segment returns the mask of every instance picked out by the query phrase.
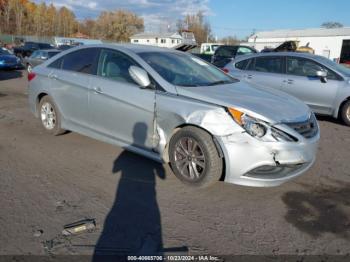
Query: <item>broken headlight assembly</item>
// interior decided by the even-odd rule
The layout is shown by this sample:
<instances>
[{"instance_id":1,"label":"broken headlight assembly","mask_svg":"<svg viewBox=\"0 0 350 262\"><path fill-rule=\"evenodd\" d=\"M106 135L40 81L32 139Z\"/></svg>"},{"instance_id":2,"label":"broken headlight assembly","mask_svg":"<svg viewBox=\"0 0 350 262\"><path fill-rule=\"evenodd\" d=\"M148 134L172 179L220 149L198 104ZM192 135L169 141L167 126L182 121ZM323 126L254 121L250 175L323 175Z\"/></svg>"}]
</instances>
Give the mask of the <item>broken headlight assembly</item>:
<instances>
[{"instance_id":1,"label":"broken headlight assembly","mask_svg":"<svg viewBox=\"0 0 350 262\"><path fill-rule=\"evenodd\" d=\"M258 119L250 116L238 110L232 108L228 108L228 111L236 123L240 125L249 135L262 141L271 142L281 141L294 142L298 141L297 139L290 135L272 126L267 122Z\"/></svg>"}]
</instances>

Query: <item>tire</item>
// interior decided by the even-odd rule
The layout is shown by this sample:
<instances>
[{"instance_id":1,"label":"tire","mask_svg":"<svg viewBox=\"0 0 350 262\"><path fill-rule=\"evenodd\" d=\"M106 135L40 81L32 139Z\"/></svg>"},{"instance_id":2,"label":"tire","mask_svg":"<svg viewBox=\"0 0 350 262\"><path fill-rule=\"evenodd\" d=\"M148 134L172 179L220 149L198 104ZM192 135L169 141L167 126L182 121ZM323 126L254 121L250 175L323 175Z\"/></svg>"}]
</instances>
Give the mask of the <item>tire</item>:
<instances>
[{"instance_id":1,"label":"tire","mask_svg":"<svg viewBox=\"0 0 350 262\"><path fill-rule=\"evenodd\" d=\"M201 129L191 126L187 126L178 131L171 139L169 145L169 157L172 169L176 177L186 184L196 187L208 187L219 181L222 174L223 165L223 161L220 157L211 135Z\"/></svg>"},{"instance_id":2,"label":"tire","mask_svg":"<svg viewBox=\"0 0 350 262\"><path fill-rule=\"evenodd\" d=\"M343 122L348 126L350 126L350 100L346 101L341 107L340 112L340 117Z\"/></svg>"},{"instance_id":3,"label":"tire","mask_svg":"<svg viewBox=\"0 0 350 262\"><path fill-rule=\"evenodd\" d=\"M38 111L39 109L39 117L42 125L46 132L56 136L65 133L65 130L61 128L61 116L55 104L52 99L48 96L44 96L40 101Z\"/></svg>"}]
</instances>

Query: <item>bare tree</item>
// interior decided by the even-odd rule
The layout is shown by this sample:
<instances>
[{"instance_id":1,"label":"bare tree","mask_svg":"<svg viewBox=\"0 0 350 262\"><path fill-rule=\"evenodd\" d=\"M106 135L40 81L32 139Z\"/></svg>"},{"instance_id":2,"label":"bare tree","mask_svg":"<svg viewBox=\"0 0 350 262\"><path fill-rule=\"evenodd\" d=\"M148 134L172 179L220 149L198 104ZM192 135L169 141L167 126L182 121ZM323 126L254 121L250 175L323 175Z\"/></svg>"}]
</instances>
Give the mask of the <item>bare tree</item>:
<instances>
[{"instance_id":1,"label":"bare tree","mask_svg":"<svg viewBox=\"0 0 350 262\"><path fill-rule=\"evenodd\" d=\"M204 13L200 10L197 14L187 15L184 18L177 21L177 28L180 33L183 30L188 30L193 32L197 43L200 44L205 42L214 41L214 40L211 33L211 27L209 23L205 20Z\"/></svg>"},{"instance_id":2,"label":"bare tree","mask_svg":"<svg viewBox=\"0 0 350 262\"><path fill-rule=\"evenodd\" d=\"M236 45L240 43L240 39L239 41L238 38L235 36L230 36L222 38L219 41L219 42L224 44L227 45Z\"/></svg>"}]
</instances>

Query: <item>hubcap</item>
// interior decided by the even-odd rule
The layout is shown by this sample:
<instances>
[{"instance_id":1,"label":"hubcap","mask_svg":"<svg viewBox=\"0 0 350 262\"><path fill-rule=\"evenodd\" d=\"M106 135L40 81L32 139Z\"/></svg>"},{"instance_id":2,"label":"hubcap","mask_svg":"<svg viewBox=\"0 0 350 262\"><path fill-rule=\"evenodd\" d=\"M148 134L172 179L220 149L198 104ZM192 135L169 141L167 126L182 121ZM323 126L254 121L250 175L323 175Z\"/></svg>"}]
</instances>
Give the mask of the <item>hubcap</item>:
<instances>
[{"instance_id":1,"label":"hubcap","mask_svg":"<svg viewBox=\"0 0 350 262\"><path fill-rule=\"evenodd\" d=\"M175 163L177 168L183 177L187 179L194 180L198 180L205 172L206 165L205 161L205 157L202 149L198 143L192 138L184 137L177 142L175 146Z\"/></svg>"},{"instance_id":2,"label":"hubcap","mask_svg":"<svg viewBox=\"0 0 350 262\"><path fill-rule=\"evenodd\" d=\"M54 109L50 103L46 102L42 104L41 111L41 120L43 125L46 129L50 130L54 128L56 123L56 115Z\"/></svg>"}]
</instances>

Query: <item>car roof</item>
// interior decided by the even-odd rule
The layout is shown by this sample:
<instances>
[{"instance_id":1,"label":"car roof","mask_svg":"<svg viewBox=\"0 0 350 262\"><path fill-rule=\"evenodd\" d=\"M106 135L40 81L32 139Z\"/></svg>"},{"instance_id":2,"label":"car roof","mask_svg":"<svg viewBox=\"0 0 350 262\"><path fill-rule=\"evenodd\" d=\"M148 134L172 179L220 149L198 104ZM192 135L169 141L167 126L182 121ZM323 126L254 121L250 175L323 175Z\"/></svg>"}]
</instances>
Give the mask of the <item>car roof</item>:
<instances>
[{"instance_id":1,"label":"car roof","mask_svg":"<svg viewBox=\"0 0 350 262\"><path fill-rule=\"evenodd\" d=\"M260 57L267 57L286 56L292 56L296 57L307 58L317 60L320 58L324 58L324 57L317 55L312 54L304 52L269 52L265 53L258 53L245 55L237 57L236 56L235 62L241 61L244 60L251 58Z\"/></svg>"},{"instance_id":2,"label":"car roof","mask_svg":"<svg viewBox=\"0 0 350 262\"><path fill-rule=\"evenodd\" d=\"M157 47L148 45L134 44L121 44L114 43L110 44L101 44L83 45L71 48L67 50L65 50L65 52L67 51L72 52L80 49L89 48L94 48L92 47L99 48L108 48L138 54L146 52L168 52L173 53L186 54L186 52L180 51L174 49L161 47Z\"/></svg>"},{"instance_id":3,"label":"car roof","mask_svg":"<svg viewBox=\"0 0 350 262\"><path fill-rule=\"evenodd\" d=\"M76 47L68 50L75 50L92 47L103 48L119 49L120 50L130 51L134 53L153 52L168 52L181 53L185 53L174 49L168 48L157 47L148 45L132 44L95 44L93 45L84 45Z\"/></svg>"}]
</instances>

